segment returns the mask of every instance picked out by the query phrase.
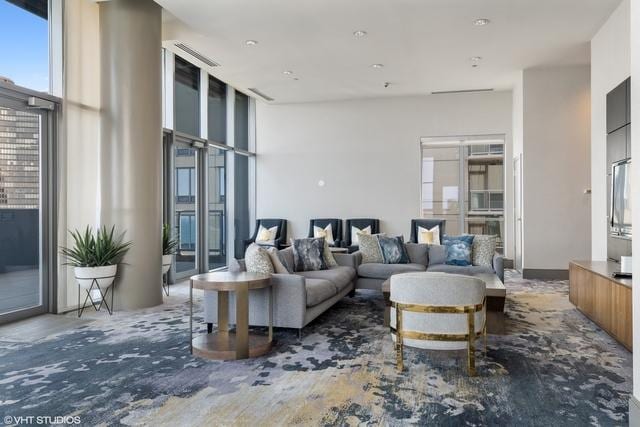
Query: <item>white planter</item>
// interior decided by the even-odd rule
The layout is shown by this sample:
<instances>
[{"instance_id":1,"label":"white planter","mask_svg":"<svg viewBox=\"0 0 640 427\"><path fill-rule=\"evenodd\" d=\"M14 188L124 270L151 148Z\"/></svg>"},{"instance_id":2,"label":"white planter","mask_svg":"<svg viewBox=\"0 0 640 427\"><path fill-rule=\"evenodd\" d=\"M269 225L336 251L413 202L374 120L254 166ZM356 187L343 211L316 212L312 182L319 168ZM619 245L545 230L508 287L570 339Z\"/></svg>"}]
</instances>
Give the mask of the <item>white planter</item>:
<instances>
[{"instance_id":1,"label":"white planter","mask_svg":"<svg viewBox=\"0 0 640 427\"><path fill-rule=\"evenodd\" d=\"M117 270L117 263L116 265L112 265L96 267L74 267L74 273L77 281L81 288L89 289L95 279L103 292L113 284Z\"/></svg>"},{"instance_id":2,"label":"white planter","mask_svg":"<svg viewBox=\"0 0 640 427\"><path fill-rule=\"evenodd\" d=\"M167 254L169 255L163 255L162 258L162 274L164 274L168 272L171 267L173 259L173 255L171 254Z\"/></svg>"}]
</instances>

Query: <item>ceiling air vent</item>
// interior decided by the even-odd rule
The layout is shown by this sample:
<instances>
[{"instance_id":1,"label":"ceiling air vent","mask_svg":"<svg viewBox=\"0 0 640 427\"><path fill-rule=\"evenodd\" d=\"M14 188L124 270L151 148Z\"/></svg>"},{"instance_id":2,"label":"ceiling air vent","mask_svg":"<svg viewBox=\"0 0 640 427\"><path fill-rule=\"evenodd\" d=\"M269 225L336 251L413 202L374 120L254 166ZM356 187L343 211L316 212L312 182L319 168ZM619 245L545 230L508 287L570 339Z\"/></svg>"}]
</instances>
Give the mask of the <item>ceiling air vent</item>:
<instances>
[{"instance_id":1,"label":"ceiling air vent","mask_svg":"<svg viewBox=\"0 0 640 427\"><path fill-rule=\"evenodd\" d=\"M464 93L485 92L490 92L495 90L492 88L486 88L484 89L471 89L461 90L441 91L436 91L430 93L432 94L447 94Z\"/></svg>"},{"instance_id":2,"label":"ceiling air vent","mask_svg":"<svg viewBox=\"0 0 640 427\"><path fill-rule=\"evenodd\" d=\"M249 88L247 89L256 95L267 101L273 101L275 100L271 97L265 94L259 90L255 88Z\"/></svg>"},{"instance_id":3,"label":"ceiling air vent","mask_svg":"<svg viewBox=\"0 0 640 427\"><path fill-rule=\"evenodd\" d=\"M182 43L175 43L175 46L178 48L202 62L212 67L216 67L220 66L220 64L203 55L190 47Z\"/></svg>"}]
</instances>

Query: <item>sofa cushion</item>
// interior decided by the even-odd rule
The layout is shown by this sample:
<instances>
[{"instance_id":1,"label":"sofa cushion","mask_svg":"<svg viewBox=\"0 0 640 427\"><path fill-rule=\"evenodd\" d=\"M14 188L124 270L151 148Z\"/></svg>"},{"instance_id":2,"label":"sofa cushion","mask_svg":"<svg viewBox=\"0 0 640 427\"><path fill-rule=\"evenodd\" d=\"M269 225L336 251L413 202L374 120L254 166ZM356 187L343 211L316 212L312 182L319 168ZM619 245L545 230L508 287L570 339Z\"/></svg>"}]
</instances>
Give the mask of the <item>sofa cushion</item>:
<instances>
[{"instance_id":1,"label":"sofa cushion","mask_svg":"<svg viewBox=\"0 0 640 427\"><path fill-rule=\"evenodd\" d=\"M341 291L349 285L354 280L356 273L353 268L345 266L337 266L326 270L302 272L296 273L308 279L321 279L330 281L336 288L337 292Z\"/></svg>"},{"instance_id":2,"label":"sofa cushion","mask_svg":"<svg viewBox=\"0 0 640 427\"><path fill-rule=\"evenodd\" d=\"M429 244L407 243L405 245L407 253L409 257L409 262L416 264L421 264L426 266L429 262Z\"/></svg>"},{"instance_id":3,"label":"sofa cushion","mask_svg":"<svg viewBox=\"0 0 640 427\"><path fill-rule=\"evenodd\" d=\"M429 265L442 264L446 263L447 255L447 250L446 246L442 245L429 245L428 256L428 261Z\"/></svg>"},{"instance_id":4,"label":"sofa cushion","mask_svg":"<svg viewBox=\"0 0 640 427\"><path fill-rule=\"evenodd\" d=\"M275 273L282 274L289 274L293 272L292 268L288 265L286 260L279 250L274 247L269 247L267 251L270 257Z\"/></svg>"},{"instance_id":5,"label":"sofa cushion","mask_svg":"<svg viewBox=\"0 0 640 427\"><path fill-rule=\"evenodd\" d=\"M361 264L358 268L358 275L362 277L380 279L386 279L394 274L410 272L418 272L425 271L426 267L425 265L409 263L410 264L393 264L371 263L366 264Z\"/></svg>"},{"instance_id":6,"label":"sofa cushion","mask_svg":"<svg viewBox=\"0 0 640 427\"><path fill-rule=\"evenodd\" d=\"M426 271L433 272L442 272L455 274L470 275L485 273L494 273L493 267L481 266L460 266L444 264L437 264L435 265L429 265Z\"/></svg>"},{"instance_id":7,"label":"sofa cushion","mask_svg":"<svg viewBox=\"0 0 640 427\"><path fill-rule=\"evenodd\" d=\"M293 268L295 264L293 249L291 246L288 247L279 251L280 255L282 256L283 262L283 263L291 269L291 272L293 272Z\"/></svg>"},{"instance_id":8,"label":"sofa cushion","mask_svg":"<svg viewBox=\"0 0 640 427\"><path fill-rule=\"evenodd\" d=\"M307 307L311 307L319 304L323 302L337 294L336 286L330 280L306 278L305 283L307 302Z\"/></svg>"}]
</instances>

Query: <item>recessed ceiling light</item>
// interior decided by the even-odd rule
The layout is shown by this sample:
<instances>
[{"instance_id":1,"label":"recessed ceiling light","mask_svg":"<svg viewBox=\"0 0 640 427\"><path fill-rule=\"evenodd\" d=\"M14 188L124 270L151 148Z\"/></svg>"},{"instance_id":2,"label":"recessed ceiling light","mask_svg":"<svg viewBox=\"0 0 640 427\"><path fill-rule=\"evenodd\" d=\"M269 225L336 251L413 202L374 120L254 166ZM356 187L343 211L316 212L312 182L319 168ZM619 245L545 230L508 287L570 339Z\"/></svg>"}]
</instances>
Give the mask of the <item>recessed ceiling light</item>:
<instances>
[{"instance_id":1,"label":"recessed ceiling light","mask_svg":"<svg viewBox=\"0 0 640 427\"><path fill-rule=\"evenodd\" d=\"M367 32L363 30L356 30L358 31L354 31L353 34L356 38L360 38L366 36L367 34Z\"/></svg>"},{"instance_id":2,"label":"recessed ceiling light","mask_svg":"<svg viewBox=\"0 0 640 427\"><path fill-rule=\"evenodd\" d=\"M372 64L371 67L375 69L380 69L384 67L384 65L379 63L375 63L377 64Z\"/></svg>"},{"instance_id":3,"label":"recessed ceiling light","mask_svg":"<svg viewBox=\"0 0 640 427\"><path fill-rule=\"evenodd\" d=\"M247 46L253 46L258 44L258 41L254 40L246 40L245 43Z\"/></svg>"},{"instance_id":4,"label":"recessed ceiling light","mask_svg":"<svg viewBox=\"0 0 640 427\"><path fill-rule=\"evenodd\" d=\"M476 26L484 26L488 25L491 21L489 19L485 18L480 18L475 20L474 19L473 24Z\"/></svg>"},{"instance_id":5,"label":"recessed ceiling light","mask_svg":"<svg viewBox=\"0 0 640 427\"><path fill-rule=\"evenodd\" d=\"M482 57L478 56L475 56L470 58L470 60L473 62L478 62L482 60Z\"/></svg>"},{"instance_id":6,"label":"recessed ceiling light","mask_svg":"<svg viewBox=\"0 0 640 427\"><path fill-rule=\"evenodd\" d=\"M293 73L294 72L290 70L287 70L283 71L283 74L288 75L292 75Z\"/></svg>"}]
</instances>

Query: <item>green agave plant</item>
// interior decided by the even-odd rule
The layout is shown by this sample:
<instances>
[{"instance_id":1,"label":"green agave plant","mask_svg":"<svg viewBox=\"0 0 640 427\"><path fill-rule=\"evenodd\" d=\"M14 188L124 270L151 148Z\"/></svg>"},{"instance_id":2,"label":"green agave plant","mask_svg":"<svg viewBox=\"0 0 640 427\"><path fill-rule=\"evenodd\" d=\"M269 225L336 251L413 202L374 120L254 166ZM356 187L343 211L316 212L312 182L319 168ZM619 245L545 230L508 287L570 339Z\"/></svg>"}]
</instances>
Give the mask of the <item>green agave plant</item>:
<instances>
[{"instance_id":1,"label":"green agave plant","mask_svg":"<svg viewBox=\"0 0 640 427\"><path fill-rule=\"evenodd\" d=\"M115 230L115 225L108 231L105 225L98 229L95 235L92 228L87 226L83 233L79 230L69 231L75 243L72 248L61 247L60 252L67 261L64 265L70 265L76 267L97 267L118 264L130 248L133 242L123 242L123 234L119 236L114 236Z\"/></svg>"},{"instance_id":2,"label":"green agave plant","mask_svg":"<svg viewBox=\"0 0 640 427\"><path fill-rule=\"evenodd\" d=\"M163 255L171 255L175 254L178 244L178 240L173 236L171 232L171 228L169 224L163 224L162 236L163 250Z\"/></svg>"}]
</instances>

